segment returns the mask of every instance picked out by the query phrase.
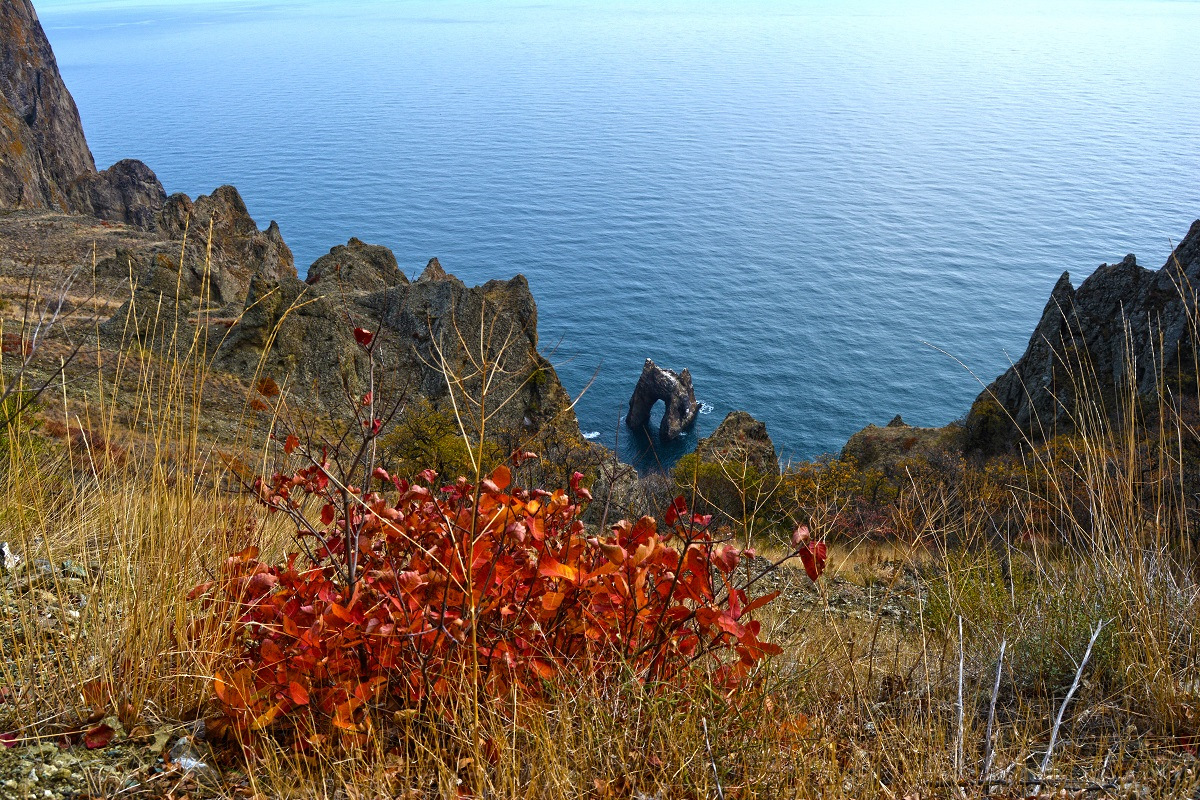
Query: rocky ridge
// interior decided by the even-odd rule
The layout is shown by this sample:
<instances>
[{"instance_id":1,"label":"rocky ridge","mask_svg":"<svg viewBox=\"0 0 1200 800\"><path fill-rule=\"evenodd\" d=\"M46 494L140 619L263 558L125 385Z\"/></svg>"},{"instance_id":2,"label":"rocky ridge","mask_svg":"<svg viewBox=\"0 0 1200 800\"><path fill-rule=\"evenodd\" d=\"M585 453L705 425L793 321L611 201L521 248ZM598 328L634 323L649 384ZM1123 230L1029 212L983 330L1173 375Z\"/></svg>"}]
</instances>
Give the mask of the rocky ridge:
<instances>
[{"instance_id":1,"label":"rocky ridge","mask_svg":"<svg viewBox=\"0 0 1200 800\"><path fill-rule=\"evenodd\" d=\"M1025 437L1036 442L1073 428L1081 415L1097 408L1110 415L1119 411L1118 399L1125 390L1144 398L1157 398L1163 377L1170 383L1182 374L1195 373L1192 353L1197 324L1196 287L1200 285L1200 223L1198 219L1160 270L1145 269L1130 254L1117 264L1103 264L1076 289L1066 272L1058 279L1024 354L978 396L966 421L967 444L987 454Z\"/></svg>"},{"instance_id":2,"label":"rocky ridge","mask_svg":"<svg viewBox=\"0 0 1200 800\"><path fill-rule=\"evenodd\" d=\"M145 228L151 224L155 212L166 200L165 192L152 171L139 161L122 161L99 173L85 138L78 110L61 77L49 43L30 0L6 0L0 8L0 135L0 210L29 209L73 212Z\"/></svg>"},{"instance_id":3,"label":"rocky ridge","mask_svg":"<svg viewBox=\"0 0 1200 800\"><path fill-rule=\"evenodd\" d=\"M60 75L48 41L30 0L13 0L0 5L0 277L0 291L19 300L33 278L41 295L53 294L68 274L76 275L67 305L75 310L74 327L60 332L65 341L98 334L102 349L149 346L198 335L214 366L240 388L243 404L264 378L286 389L306 412L342 412L347 397L368 392L369 366L353 332L361 326L381 338L378 367L397 396L447 402L452 383L460 393L478 392L488 372L492 402L503 407L486 409L490 428L528 436L548 425L582 446L570 399L549 363L537 351L537 306L523 276L470 288L432 259L411 283L388 248L352 239L316 261L301 281L291 252L275 222L260 230L235 187L223 186L194 200L181 193L168 197L153 171L139 161L125 160L97 172L76 107Z\"/></svg>"}]
</instances>

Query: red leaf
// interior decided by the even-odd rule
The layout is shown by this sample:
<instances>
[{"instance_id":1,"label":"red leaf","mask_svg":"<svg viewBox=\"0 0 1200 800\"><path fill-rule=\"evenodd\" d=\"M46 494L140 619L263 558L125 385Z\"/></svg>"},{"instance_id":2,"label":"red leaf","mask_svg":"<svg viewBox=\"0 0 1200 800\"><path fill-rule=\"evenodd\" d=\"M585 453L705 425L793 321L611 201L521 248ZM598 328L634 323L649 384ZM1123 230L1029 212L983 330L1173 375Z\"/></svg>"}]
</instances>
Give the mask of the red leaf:
<instances>
[{"instance_id":1,"label":"red leaf","mask_svg":"<svg viewBox=\"0 0 1200 800\"><path fill-rule=\"evenodd\" d=\"M687 516L687 506L685 498L679 495L672 503L665 513L665 521L668 527L674 527L681 517Z\"/></svg>"},{"instance_id":2,"label":"red leaf","mask_svg":"<svg viewBox=\"0 0 1200 800\"><path fill-rule=\"evenodd\" d=\"M806 545L798 551L806 571L811 580L817 581L825 569L827 558L827 550L826 545L823 541Z\"/></svg>"},{"instance_id":3,"label":"red leaf","mask_svg":"<svg viewBox=\"0 0 1200 800\"><path fill-rule=\"evenodd\" d=\"M0 743L6 748L12 748L16 746L18 738L16 733L12 732L7 732L0 735Z\"/></svg>"},{"instance_id":4,"label":"red leaf","mask_svg":"<svg viewBox=\"0 0 1200 800\"><path fill-rule=\"evenodd\" d=\"M743 609L742 614L744 615L764 606L780 596L781 592L777 590L757 598L752 601Z\"/></svg>"},{"instance_id":5,"label":"red leaf","mask_svg":"<svg viewBox=\"0 0 1200 800\"><path fill-rule=\"evenodd\" d=\"M365 348L370 347L375 335L373 332L364 328L354 328L354 336L359 345Z\"/></svg>"},{"instance_id":6,"label":"red leaf","mask_svg":"<svg viewBox=\"0 0 1200 800\"><path fill-rule=\"evenodd\" d=\"M115 730L107 724L101 724L88 730L83 737L85 746L91 750L103 748L107 746L115 735Z\"/></svg>"},{"instance_id":7,"label":"red leaf","mask_svg":"<svg viewBox=\"0 0 1200 800\"><path fill-rule=\"evenodd\" d=\"M289 685L288 690L288 697L297 705L307 705L310 699L307 690L296 681L292 681Z\"/></svg>"},{"instance_id":8,"label":"red leaf","mask_svg":"<svg viewBox=\"0 0 1200 800\"><path fill-rule=\"evenodd\" d=\"M713 565L726 575L730 574L738 565L740 558L740 553L737 548L730 545L719 545L714 551L711 558Z\"/></svg>"},{"instance_id":9,"label":"red leaf","mask_svg":"<svg viewBox=\"0 0 1200 800\"><path fill-rule=\"evenodd\" d=\"M332 523L335 517L335 509L333 505L328 503L323 506L321 513L321 521L323 525L328 525Z\"/></svg>"},{"instance_id":10,"label":"red leaf","mask_svg":"<svg viewBox=\"0 0 1200 800\"><path fill-rule=\"evenodd\" d=\"M717 617L716 622L717 627L736 638L740 638L745 635L745 628L734 620L728 613L722 613Z\"/></svg>"},{"instance_id":11,"label":"red leaf","mask_svg":"<svg viewBox=\"0 0 1200 800\"><path fill-rule=\"evenodd\" d=\"M289 455L293 453L300 443L298 438L294 434L287 436L284 446L284 452Z\"/></svg>"}]
</instances>

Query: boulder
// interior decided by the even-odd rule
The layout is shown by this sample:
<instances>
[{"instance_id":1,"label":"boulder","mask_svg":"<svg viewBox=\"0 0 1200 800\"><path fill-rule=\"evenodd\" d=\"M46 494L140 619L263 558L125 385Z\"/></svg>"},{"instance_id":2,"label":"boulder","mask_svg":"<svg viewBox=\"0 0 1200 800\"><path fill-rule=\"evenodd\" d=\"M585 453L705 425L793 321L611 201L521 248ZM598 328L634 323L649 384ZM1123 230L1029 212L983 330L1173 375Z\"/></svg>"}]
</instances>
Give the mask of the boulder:
<instances>
[{"instance_id":1,"label":"boulder","mask_svg":"<svg viewBox=\"0 0 1200 800\"><path fill-rule=\"evenodd\" d=\"M1004 449L1021 440L1039 441L1075 428L1082 414L1094 411L1109 415L1120 411L1119 397L1130 392L1142 398L1156 398L1162 378L1195 371L1191 357L1197 308L1196 291L1200 284L1200 223L1198 219L1163 267L1155 271L1140 266L1132 254L1115 264L1103 264L1076 289L1066 272L1059 278L1024 354L978 396L965 423L967 448L985 454Z\"/></svg>"},{"instance_id":2,"label":"boulder","mask_svg":"<svg viewBox=\"0 0 1200 800\"><path fill-rule=\"evenodd\" d=\"M347 244L336 246L310 266L306 280L320 294L340 291L362 291L373 292L408 283L391 250L382 246L367 244L356 238L351 238Z\"/></svg>"},{"instance_id":3,"label":"boulder","mask_svg":"<svg viewBox=\"0 0 1200 800\"><path fill-rule=\"evenodd\" d=\"M664 402L666 409L659 429L661 438L666 441L677 439L683 431L693 425L701 405L696 401L690 372L685 368L680 374L657 366L651 359L647 359L630 401L626 421L628 426L637 430L646 428L650 420L651 409L660 400Z\"/></svg>"},{"instance_id":4,"label":"boulder","mask_svg":"<svg viewBox=\"0 0 1200 800\"><path fill-rule=\"evenodd\" d=\"M780 467L776 451L765 424L742 410L729 413L714 433L698 442L696 453L702 463L746 464L764 475L779 475Z\"/></svg>"},{"instance_id":5,"label":"boulder","mask_svg":"<svg viewBox=\"0 0 1200 800\"><path fill-rule=\"evenodd\" d=\"M108 169L97 173L85 173L74 180L68 187L68 196L72 210L109 221L122 223L147 230L153 230L158 216L166 203L167 196L155 173L139 160L121 160Z\"/></svg>"}]
</instances>

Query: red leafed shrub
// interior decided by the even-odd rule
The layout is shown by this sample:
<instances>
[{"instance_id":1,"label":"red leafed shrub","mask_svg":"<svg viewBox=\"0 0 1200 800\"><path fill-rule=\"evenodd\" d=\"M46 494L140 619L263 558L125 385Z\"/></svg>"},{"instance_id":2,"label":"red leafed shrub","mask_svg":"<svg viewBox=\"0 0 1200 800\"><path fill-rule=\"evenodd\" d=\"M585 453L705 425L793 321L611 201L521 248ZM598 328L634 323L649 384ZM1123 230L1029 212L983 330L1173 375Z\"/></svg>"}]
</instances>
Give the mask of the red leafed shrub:
<instances>
[{"instance_id":1,"label":"red leafed shrub","mask_svg":"<svg viewBox=\"0 0 1200 800\"><path fill-rule=\"evenodd\" d=\"M297 523L299 550L280 564L263 563L254 547L228 558L218 579L193 591L218 618L233 620L222 631L233 659L215 678L215 690L228 721L240 732L274 729L295 730L301 745L330 725L343 735L363 733L371 724L370 709L432 708L448 711L473 684L483 697L542 696L550 683L581 672L601 681L632 675L645 682L677 680L702 670L717 686L732 691L759 660L781 649L760 639L761 626L753 614L779 593L752 598L735 583L743 553L709 533L709 518L690 514L681 497L668 509L662 525L650 518L616 524L602 536L589 535L579 515L590 496L577 473L569 491L546 492L512 486L510 470L502 466L475 486L464 479L439 487L432 471L411 484L375 469L371 479L387 491L366 491L336 482L330 465L312 457L307 468L257 484L259 496L271 511L286 513Z\"/></svg>"}]
</instances>

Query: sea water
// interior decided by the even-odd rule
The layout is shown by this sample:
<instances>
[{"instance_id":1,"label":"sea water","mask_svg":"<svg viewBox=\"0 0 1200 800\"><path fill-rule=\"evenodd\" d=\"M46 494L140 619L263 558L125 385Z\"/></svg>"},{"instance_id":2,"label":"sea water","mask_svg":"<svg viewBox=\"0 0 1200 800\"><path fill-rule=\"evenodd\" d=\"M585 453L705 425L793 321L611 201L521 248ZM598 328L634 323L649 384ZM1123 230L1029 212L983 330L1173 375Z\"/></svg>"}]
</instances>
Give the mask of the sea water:
<instances>
[{"instance_id":1,"label":"sea water","mask_svg":"<svg viewBox=\"0 0 1200 800\"><path fill-rule=\"evenodd\" d=\"M942 425L964 414L982 386L1020 356L1058 274L1069 269L1077 284L1099 264L1135 252L1143 264L1157 268L1200 212L1200 4L1179 1L901 2L801 0L797 2L395 1L142 2L43 0L36 2L101 167L126 156L150 163L170 192L206 193L224 182L237 185L260 224L277 219L301 269L351 235L392 248L410 278L433 256L469 285L524 272L539 304L540 343L568 390L584 393L576 408L583 431L641 465L669 464L736 408L762 419L785 458L801 459L836 450L855 429L902 414L912 424ZM652 451L621 424L626 405L646 357L672 369L690 368L705 411L685 441Z\"/></svg>"}]
</instances>

